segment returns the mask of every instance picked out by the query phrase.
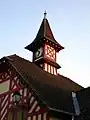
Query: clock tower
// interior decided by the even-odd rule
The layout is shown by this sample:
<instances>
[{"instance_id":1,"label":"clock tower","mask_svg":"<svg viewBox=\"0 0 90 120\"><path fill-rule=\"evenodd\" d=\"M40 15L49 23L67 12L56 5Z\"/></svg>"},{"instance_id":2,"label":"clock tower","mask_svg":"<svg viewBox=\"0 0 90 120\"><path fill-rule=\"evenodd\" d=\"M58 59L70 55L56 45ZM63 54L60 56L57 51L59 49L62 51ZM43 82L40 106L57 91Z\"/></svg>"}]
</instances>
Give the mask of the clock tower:
<instances>
[{"instance_id":1,"label":"clock tower","mask_svg":"<svg viewBox=\"0 0 90 120\"><path fill-rule=\"evenodd\" d=\"M60 65L56 63L56 53L65 48L59 44L55 39L54 37L48 21L46 17L46 11L44 14L44 17L38 32L36 36L36 37L32 43L25 47L25 49L29 49L28 50L33 52L33 62L42 69L52 74L56 75L57 73L57 69L61 68L60 67Z\"/></svg>"}]
</instances>

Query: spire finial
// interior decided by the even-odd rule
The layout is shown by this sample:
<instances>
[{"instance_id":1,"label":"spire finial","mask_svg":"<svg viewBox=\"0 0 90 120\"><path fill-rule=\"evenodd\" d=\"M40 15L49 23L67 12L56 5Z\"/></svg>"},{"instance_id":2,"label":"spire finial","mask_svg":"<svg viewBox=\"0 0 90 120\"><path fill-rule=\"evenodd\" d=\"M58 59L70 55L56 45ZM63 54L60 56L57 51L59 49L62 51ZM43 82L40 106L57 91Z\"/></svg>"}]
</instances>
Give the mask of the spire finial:
<instances>
[{"instance_id":1,"label":"spire finial","mask_svg":"<svg viewBox=\"0 0 90 120\"><path fill-rule=\"evenodd\" d=\"M44 15L44 19L46 19L46 16L47 14L45 9Z\"/></svg>"}]
</instances>

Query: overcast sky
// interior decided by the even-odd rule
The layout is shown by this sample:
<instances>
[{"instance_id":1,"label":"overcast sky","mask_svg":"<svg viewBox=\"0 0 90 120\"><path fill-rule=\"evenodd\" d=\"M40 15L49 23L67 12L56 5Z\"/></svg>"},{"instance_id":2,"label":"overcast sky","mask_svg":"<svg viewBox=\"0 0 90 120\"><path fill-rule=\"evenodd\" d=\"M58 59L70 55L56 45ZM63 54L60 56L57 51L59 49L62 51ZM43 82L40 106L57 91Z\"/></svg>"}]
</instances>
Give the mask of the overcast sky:
<instances>
[{"instance_id":1,"label":"overcast sky","mask_svg":"<svg viewBox=\"0 0 90 120\"><path fill-rule=\"evenodd\" d=\"M43 18L43 14L46 9L47 13L47 17L54 35L56 39L61 45L65 47L65 49L61 51L60 52L57 56L57 61L61 66L62 67L59 71L59 73L66 76L70 78L74 81L85 87L90 86L90 0L0 0L0 58L7 55L16 54L29 60L32 61L32 53L24 49L25 46L32 42L36 35Z\"/></svg>"}]
</instances>

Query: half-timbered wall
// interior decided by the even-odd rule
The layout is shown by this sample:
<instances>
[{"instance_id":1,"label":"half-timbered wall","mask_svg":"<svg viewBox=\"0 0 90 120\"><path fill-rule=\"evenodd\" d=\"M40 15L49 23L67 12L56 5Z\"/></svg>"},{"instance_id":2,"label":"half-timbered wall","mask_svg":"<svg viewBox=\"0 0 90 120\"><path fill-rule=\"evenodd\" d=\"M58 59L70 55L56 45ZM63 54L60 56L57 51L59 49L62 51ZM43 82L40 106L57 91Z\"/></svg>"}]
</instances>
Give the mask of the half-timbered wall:
<instances>
[{"instance_id":1,"label":"half-timbered wall","mask_svg":"<svg viewBox=\"0 0 90 120\"><path fill-rule=\"evenodd\" d=\"M42 110L35 96L33 91L31 91L33 90L27 87L29 86L20 84L23 83L23 79L21 77L15 70L15 69L9 66L8 69L0 73L0 120L7 120L8 114L9 114L8 112L9 108L13 105L12 96L14 91L19 91L21 95L21 99L20 103L27 104L28 106L27 120L46 120L47 118L46 110Z\"/></svg>"}]
</instances>

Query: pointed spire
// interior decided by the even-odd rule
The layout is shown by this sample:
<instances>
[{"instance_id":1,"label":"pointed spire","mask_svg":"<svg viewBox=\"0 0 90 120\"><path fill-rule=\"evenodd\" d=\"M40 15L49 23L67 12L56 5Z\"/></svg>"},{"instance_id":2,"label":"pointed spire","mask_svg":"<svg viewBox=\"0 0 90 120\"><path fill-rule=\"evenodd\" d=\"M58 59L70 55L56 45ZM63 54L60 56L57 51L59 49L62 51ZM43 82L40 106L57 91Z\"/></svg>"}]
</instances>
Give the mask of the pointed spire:
<instances>
[{"instance_id":1,"label":"pointed spire","mask_svg":"<svg viewBox=\"0 0 90 120\"><path fill-rule=\"evenodd\" d=\"M47 40L49 42L53 43L53 45L55 45L57 49L57 51L61 51L60 50L65 48L59 44L55 39L54 37L51 29L48 21L46 17L47 14L45 10L44 14L44 18L41 24L37 34L33 42L29 45L25 47L27 49L31 51L33 51L34 48L36 48L34 47L42 43L43 42L45 42L42 40ZM37 45L36 45L36 44L37 44Z\"/></svg>"},{"instance_id":2,"label":"pointed spire","mask_svg":"<svg viewBox=\"0 0 90 120\"><path fill-rule=\"evenodd\" d=\"M45 9L44 15L44 19L46 19L46 18L47 13Z\"/></svg>"}]
</instances>

